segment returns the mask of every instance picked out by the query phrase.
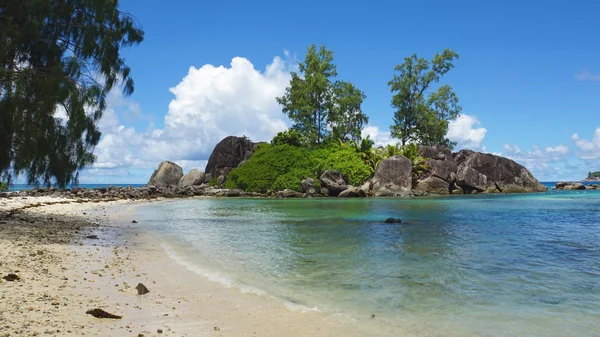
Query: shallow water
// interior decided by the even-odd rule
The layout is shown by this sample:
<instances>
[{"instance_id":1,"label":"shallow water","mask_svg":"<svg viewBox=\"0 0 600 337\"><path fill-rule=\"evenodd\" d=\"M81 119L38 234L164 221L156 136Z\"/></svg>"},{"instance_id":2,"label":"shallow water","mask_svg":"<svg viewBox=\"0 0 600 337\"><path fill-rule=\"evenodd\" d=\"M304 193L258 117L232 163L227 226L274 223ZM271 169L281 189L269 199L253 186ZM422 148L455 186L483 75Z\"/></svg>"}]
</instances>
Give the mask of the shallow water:
<instances>
[{"instance_id":1,"label":"shallow water","mask_svg":"<svg viewBox=\"0 0 600 337\"><path fill-rule=\"evenodd\" d=\"M307 199L285 200L250 199L190 199L152 204L139 207L135 216L150 230L165 239L164 246L171 256L203 276L248 291L281 299L292 309L321 310L326 317L344 316L368 323L374 313L379 326L388 333L417 335L558 336L600 336L600 192L552 192L540 194L473 196L437 198L387 199ZM383 224L387 217L402 218L403 224Z\"/></svg>"}]
</instances>

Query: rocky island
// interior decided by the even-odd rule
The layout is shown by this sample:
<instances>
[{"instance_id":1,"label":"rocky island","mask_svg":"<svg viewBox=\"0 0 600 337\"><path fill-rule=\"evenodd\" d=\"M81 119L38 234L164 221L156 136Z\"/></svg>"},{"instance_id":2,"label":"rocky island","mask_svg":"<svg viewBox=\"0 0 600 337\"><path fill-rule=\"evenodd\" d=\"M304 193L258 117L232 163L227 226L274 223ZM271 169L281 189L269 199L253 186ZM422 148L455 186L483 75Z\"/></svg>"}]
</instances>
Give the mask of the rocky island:
<instances>
[{"instance_id":1,"label":"rocky island","mask_svg":"<svg viewBox=\"0 0 600 337\"><path fill-rule=\"evenodd\" d=\"M157 188L168 188L187 195L248 196L283 197L397 197L460 194L545 192L547 188L537 181L526 168L510 159L486 153L463 150L453 153L447 148L436 146L418 146L418 157L424 160L423 169L418 170L410 159L400 154L390 156L378 162L372 175L367 175L363 181L354 179L356 186L351 184L349 177L354 172L339 166L339 161L331 167L321 166L322 172L311 172L310 176L297 175L288 179L287 188L279 190L249 187L237 174L230 180L230 174L243 169L246 165L263 166L267 165L254 157L255 152L264 157L270 152L277 152L282 156L281 161L293 156L285 156L287 152L293 153L294 149L286 145L273 146L266 143L255 143L243 137L228 136L217 144L210 157L204 173L198 169L194 169L184 175L181 167L170 161L162 162L152 176L148 185ZM283 178L288 172L264 178L256 174L254 179L269 179L274 182Z\"/></svg>"}]
</instances>

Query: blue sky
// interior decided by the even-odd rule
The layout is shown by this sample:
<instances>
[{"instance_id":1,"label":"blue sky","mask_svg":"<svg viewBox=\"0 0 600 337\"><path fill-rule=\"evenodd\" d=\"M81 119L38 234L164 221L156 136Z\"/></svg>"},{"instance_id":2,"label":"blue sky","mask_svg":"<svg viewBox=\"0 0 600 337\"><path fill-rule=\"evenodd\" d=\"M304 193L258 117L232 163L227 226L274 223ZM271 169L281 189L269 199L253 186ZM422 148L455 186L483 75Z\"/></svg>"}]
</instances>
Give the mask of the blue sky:
<instances>
[{"instance_id":1,"label":"blue sky","mask_svg":"<svg viewBox=\"0 0 600 337\"><path fill-rule=\"evenodd\" d=\"M461 146L508 156L527 167L541 180L580 179L590 170L600 170L600 24L600 1L440 1L415 2L381 1L357 2L325 1L283 2L121 0L121 9L135 15L146 33L143 44L123 51L127 63L131 66L136 88L134 94L127 98L115 93L110 98L111 105L101 124L105 137L97 147L98 163L82 175L81 183L145 183L161 159L177 160L186 170L196 167L203 168L214 145L226 134L250 135L253 140L266 140L289 123L273 99L284 89L295 62L303 58L308 44L323 44L334 52L339 78L352 82L368 95L362 107L371 119L366 131L383 143L390 140L387 131L392 123L391 94L387 85L395 66L414 53L428 59L445 48L452 48L461 55L455 67L442 81L454 87L462 103L464 116L451 128L452 136Z\"/></svg>"}]
</instances>

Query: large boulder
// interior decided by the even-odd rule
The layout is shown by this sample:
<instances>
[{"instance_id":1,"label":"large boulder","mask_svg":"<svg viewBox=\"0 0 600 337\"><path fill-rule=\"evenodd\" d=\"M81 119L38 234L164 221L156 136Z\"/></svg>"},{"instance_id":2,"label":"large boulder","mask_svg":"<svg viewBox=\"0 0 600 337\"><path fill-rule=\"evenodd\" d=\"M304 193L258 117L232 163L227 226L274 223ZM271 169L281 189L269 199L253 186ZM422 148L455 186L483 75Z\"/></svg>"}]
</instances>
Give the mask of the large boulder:
<instances>
[{"instance_id":1,"label":"large boulder","mask_svg":"<svg viewBox=\"0 0 600 337\"><path fill-rule=\"evenodd\" d=\"M320 177L321 186L327 189L328 194L331 196L338 196L342 191L346 190L348 186L346 182L343 178L340 172L336 170L326 170Z\"/></svg>"},{"instance_id":2,"label":"large boulder","mask_svg":"<svg viewBox=\"0 0 600 337\"><path fill-rule=\"evenodd\" d=\"M424 158L428 159L425 164L429 167L419 178L420 180L424 180L428 178L433 177L440 179L446 182L448 186L448 190L441 194L449 194L450 187L454 185L455 177L456 179L457 166L451 152L448 148L437 146L421 146L419 149L419 155ZM431 185L431 182L436 180L428 180L428 183L421 184L422 188ZM436 194L440 194L432 191L424 191L426 192ZM436 190L440 184L436 183Z\"/></svg>"},{"instance_id":3,"label":"large boulder","mask_svg":"<svg viewBox=\"0 0 600 337\"><path fill-rule=\"evenodd\" d=\"M375 172L375 174L372 180L372 192L374 196L406 196L411 195L412 181L412 165L409 159L401 155L395 155L380 162Z\"/></svg>"},{"instance_id":4,"label":"large boulder","mask_svg":"<svg viewBox=\"0 0 600 337\"><path fill-rule=\"evenodd\" d=\"M164 161L159 164L158 169L154 171L147 185L153 185L159 187L174 186L178 185L179 182L183 175L183 169L178 165L170 161Z\"/></svg>"},{"instance_id":5,"label":"large boulder","mask_svg":"<svg viewBox=\"0 0 600 337\"><path fill-rule=\"evenodd\" d=\"M315 182L313 178L304 178L301 183L302 191L307 194L312 195L316 193L316 191L314 187L315 183Z\"/></svg>"},{"instance_id":6,"label":"large boulder","mask_svg":"<svg viewBox=\"0 0 600 337\"><path fill-rule=\"evenodd\" d=\"M456 184L467 194L475 192L500 193L540 192L547 191L547 188L536 180L526 168L510 159L489 154L474 152L467 157L459 166L457 171Z\"/></svg>"},{"instance_id":7,"label":"large boulder","mask_svg":"<svg viewBox=\"0 0 600 337\"><path fill-rule=\"evenodd\" d=\"M555 189L562 190L586 190L586 186L581 183L582 182L559 182L555 184Z\"/></svg>"},{"instance_id":8,"label":"large boulder","mask_svg":"<svg viewBox=\"0 0 600 337\"><path fill-rule=\"evenodd\" d=\"M205 170L205 181L209 181L211 179L215 179L222 175L226 175L233 169L238 167L244 161L248 160L253 154L256 148L259 143L255 143L243 137L229 136L219 142L215 147L210 157Z\"/></svg>"},{"instance_id":9,"label":"large boulder","mask_svg":"<svg viewBox=\"0 0 600 337\"><path fill-rule=\"evenodd\" d=\"M450 194L450 186L448 182L436 176L431 176L427 178L419 181L414 189L415 195L426 195L430 194L445 195Z\"/></svg>"},{"instance_id":10,"label":"large boulder","mask_svg":"<svg viewBox=\"0 0 600 337\"><path fill-rule=\"evenodd\" d=\"M205 175L201 170L197 169L192 169L186 174L181 178L178 184L180 188L186 188L191 186L200 185L204 182L205 176Z\"/></svg>"}]
</instances>

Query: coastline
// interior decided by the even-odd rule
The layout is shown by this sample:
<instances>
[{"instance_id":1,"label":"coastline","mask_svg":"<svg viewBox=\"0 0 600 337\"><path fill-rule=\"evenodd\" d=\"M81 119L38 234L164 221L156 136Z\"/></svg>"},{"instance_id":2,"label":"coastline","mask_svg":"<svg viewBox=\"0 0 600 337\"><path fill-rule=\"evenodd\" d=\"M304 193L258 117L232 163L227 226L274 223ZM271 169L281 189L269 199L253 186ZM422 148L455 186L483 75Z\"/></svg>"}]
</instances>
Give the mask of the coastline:
<instances>
[{"instance_id":1,"label":"coastline","mask_svg":"<svg viewBox=\"0 0 600 337\"><path fill-rule=\"evenodd\" d=\"M0 277L14 272L22 279L11 282L3 280L0 284L0 318L3 328L2 336L47 334L65 336L91 335L96 336L283 336L351 336L378 335L380 330L366 332L347 317L339 317L336 321L315 311L289 308L283 302L253 293L245 293L201 276L172 259L161 245L161 240L143 230L143 224L133 226L127 209L148 201L119 201L96 203L80 203L71 200L42 197L0 199L0 210L12 216L0 219ZM86 314L87 309L100 308L114 314L123 315L122 319L99 319ZM139 281L150 289L150 293L139 296L134 288ZM88 239L88 235L97 235L98 239Z\"/></svg>"}]
</instances>

